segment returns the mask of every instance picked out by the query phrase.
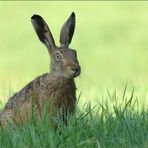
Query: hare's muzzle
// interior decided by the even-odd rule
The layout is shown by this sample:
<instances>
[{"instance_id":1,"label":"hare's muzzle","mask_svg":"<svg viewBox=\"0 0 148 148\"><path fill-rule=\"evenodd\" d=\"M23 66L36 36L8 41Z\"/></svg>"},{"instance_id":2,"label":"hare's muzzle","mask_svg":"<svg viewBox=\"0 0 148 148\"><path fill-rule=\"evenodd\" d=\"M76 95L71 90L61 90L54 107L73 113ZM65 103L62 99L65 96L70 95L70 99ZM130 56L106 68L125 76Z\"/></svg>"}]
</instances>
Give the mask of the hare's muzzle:
<instances>
[{"instance_id":1,"label":"hare's muzzle","mask_svg":"<svg viewBox=\"0 0 148 148\"><path fill-rule=\"evenodd\" d=\"M81 70L80 66L75 66L77 67L72 67L71 69L74 75L74 77L76 77L80 75L81 71Z\"/></svg>"}]
</instances>

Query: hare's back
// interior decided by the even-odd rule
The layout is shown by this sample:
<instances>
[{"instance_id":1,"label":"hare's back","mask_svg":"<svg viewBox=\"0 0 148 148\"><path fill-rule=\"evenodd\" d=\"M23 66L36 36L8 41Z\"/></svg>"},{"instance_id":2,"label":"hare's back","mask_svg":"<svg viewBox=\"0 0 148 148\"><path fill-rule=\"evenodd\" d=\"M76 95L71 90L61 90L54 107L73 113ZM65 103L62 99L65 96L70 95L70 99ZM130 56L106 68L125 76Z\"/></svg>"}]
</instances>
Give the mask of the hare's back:
<instances>
[{"instance_id":1,"label":"hare's back","mask_svg":"<svg viewBox=\"0 0 148 148\"><path fill-rule=\"evenodd\" d=\"M6 110L11 109L20 108L21 106L22 105L27 102L28 102L28 103L32 101L33 98L37 97L37 93L40 93L40 89L45 86L42 85L46 85L47 81L46 80L48 76L49 78L49 73L46 73L38 77L29 83L23 88L19 91L14 94L14 95L9 98L7 103L6 104L4 109Z\"/></svg>"}]
</instances>

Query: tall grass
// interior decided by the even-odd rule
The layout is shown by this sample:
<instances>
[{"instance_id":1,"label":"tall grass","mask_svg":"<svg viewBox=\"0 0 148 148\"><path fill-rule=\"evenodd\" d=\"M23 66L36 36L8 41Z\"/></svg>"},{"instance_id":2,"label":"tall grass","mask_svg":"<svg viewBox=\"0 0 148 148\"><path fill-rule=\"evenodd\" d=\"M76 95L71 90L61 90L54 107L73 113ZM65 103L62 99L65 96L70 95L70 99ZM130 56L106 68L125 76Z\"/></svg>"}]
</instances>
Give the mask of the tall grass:
<instances>
[{"instance_id":1,"label":"tall grass","mask_svg":"<svg viewBox=\"0 0 148 148\"><path fill-rule=\"evenodd\" d=\"M77 113L70 118L67 126L62 123L61 120L58 120L58 127L56 131L50 126L50 122L46 119L48 114L45 114L43 122L41 122L40 118L37 119L33 117L32 119L25 124L12 128L11 124L6 128L0 128L0 146L3 148L29 147L40 148L44 147L57 148L67 148L71 147L74 148L78 147L83 148L97 148L95 147L102 148L112 147L135 148L148 148L148 109L145 108L139 105L138 99L135 97L133 91L127 99L126 94L126 87L123 94L123 98L118 98L115 93L111 95L108 90L108 99L104 103L98 102L93 108L90 103L85 103L81 109L77 108L76 112ZM119 100L123 100L122 104Z\"/></svg>"}]
</instances>

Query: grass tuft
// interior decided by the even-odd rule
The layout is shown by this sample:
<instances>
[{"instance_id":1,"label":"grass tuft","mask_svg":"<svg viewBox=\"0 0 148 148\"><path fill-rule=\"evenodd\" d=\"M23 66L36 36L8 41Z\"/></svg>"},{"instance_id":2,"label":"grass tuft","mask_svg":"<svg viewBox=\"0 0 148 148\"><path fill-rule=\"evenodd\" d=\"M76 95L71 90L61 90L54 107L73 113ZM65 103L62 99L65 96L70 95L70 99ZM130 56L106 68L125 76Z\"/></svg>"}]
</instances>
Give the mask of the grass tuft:
<instances>
[{"instance_id":1,"label":"grass tuft","mask_svg":"<svg viewBox=\"0 0 148 148\"><path fill-rule=\"evenodd\" d=\"M56 121L59 123L56 131L51 127L50 122L48 116L47 110L45 110L44 119L42 121L39 115L37 119L34 115L25 125L19 125L14 129L11 124L6 128L0 128L0 144L2 148L30 147L39 148L47 147L56 148L58 147L63 148L67 148L71 147L73 148L77 147L84 148L82 147L88 148L92 147L96 148L103 148L108 147L112 148L117 147L133 147L144 148L148 147L148 109L145 108L139 105L138 99L134 97L134 88L129 98L125 97L126 93L127 86L125 86L122 102L117 96L115 91L112 96L108 90L108 100L104 103L98 102L96 106L92 107L90 102L86 102L82 108L77 108L76 114L71 117L70 118L67 126L63 124L60 119Z\"/></svg>"}]
</instances>

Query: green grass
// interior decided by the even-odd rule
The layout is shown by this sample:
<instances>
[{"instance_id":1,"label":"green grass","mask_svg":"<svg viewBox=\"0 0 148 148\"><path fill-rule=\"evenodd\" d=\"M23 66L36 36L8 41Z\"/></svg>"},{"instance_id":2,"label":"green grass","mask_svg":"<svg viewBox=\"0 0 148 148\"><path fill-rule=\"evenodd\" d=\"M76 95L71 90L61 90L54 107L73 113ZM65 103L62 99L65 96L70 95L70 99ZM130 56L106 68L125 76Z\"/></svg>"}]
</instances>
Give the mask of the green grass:
<instances>
[{"instance_id":1,"label":"green grass","mask_svg":"<svg viewBox=\"0 0 148 148\"><path fill-rule=\"evenodd\" d=\"M70 148L68 147L77 148L106 148L108 147L113 148L117 147L126 148L147 148L148 144L148 110L147 110L139 105L138 99L135 98L133 91L129 98L126 97L126 88L123 95L123 98L118 98L114 93L112 97L109 92L107 102L103 103L98 102L95 107L91 107L91 103L85 103L81 110L77 108L76 114L70 118L68 126L66 126L58 119L58 129L55 131L51 128L50 123L47 119L48 119L47 114L45 114L43 123L39 118L38 120L34 117L28 122L24 125L19 125L15 128L11 128L11 124L6 128L0 128L0 142L1 148L15 148L19 147L26 148L30 147L39 148L47 147L54 148ZM122 103L121 103L117 100L122 100Z\"/></svg>"},{"instance_id":2,"label":"green grass","mask_svg":"<svg viewBox=\"0 0 148 148\"><path fill-rule=\"evenodd\" d=\"M23 1L9 2L4 2L0 1L0 18L1 22L0 27L0 102L4 105L10 95L19 90L27 83L39 75L49 71L49 58L47 50L39 41L31 25L30 18L35 13L42 15L49 25L49 26L58 45L60 28L73 10L76 14L76 29L72 43L70 47L77 50L78 56L82 69L82 73L80 77L76 79L78 94L82 91L76 115L71 119L68 127L66 128L62 124L60 128L61 133L55 132L51 129L49 125L44 123L42 126L38 120L36 127L31 121L25 125L19 126L14 129L11 126L6 129L0 130L0 147L72 147L134 147L144 148L148 147L148 112L147 108L148 100L148 47L148 2L117 2L90 2L78 1L64 2L60 1L50 2L27 2ZM94 111L89 111L90 103L84 106L85 102L91 102L92 109L96 105ZM126 83L128 83L128 88L123 96L124 88ZM134 97L130 97L134 86Z\"/></svg>"}]
</instances>

